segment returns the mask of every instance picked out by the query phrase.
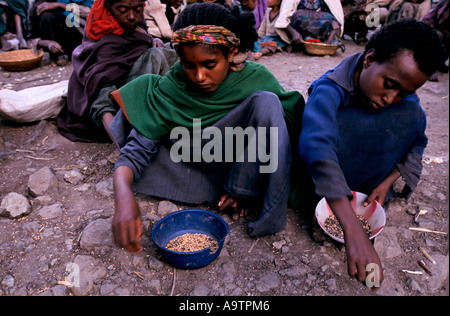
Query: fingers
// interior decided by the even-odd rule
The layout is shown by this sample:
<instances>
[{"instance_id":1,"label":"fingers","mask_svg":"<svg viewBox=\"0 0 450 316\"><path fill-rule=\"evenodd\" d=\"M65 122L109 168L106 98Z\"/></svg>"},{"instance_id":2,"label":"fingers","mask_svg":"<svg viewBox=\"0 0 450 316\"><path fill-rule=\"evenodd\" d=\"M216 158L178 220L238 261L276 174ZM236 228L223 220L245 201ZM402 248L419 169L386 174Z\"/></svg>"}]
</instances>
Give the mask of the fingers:
<instances>
[{"instance_id":1,"label":"fingers","mask_svg":"<svg viewBox=\"0 0 450 316\"><path fill-rule=\"evenodd\" d=\"M231 208L237 208L239 205L239 200L235 199L229 195L228 194L224 194L220 199L218 204L220 212L221 211L223 211L230 207Z\"/></svg>"},{"instance_id":2,"label":"fingers","mask_svg":"<svg viewBox=\"0 0 450 316\"><path fill-rule=\"evenodd\" d=\"M113 226L113 234L115 242L120 246L124 247L128 250L132 252L141 252L143 248L140 243L140 239L143 233L142 222L140 218L134 220L128 221L122 221Z\"/></svg>"},{"instance_id":3,"label":"fingers","mask_svg":"<svg viewBox=\"0 0 450 316\"><path fill-rule=\"evenodd\" d=\"M247 207L242 207L240 199L234 198L227 193L223 195L222 195L219 201L218 206L220 211L224 211L228 209L229 208L231 209L233 213L232 212L231 216L233 220L237 220L241 217L242 217L246 216L249 212L249 208Z\"/></svg>"},{"instance_id":4,"label":"fingers","mask_svg":"<svg viewBox=\"0 0 450 316\"><path fill-rule=\"evenodd\" d=\"M64 53L64 52L60 44L54 41L52 41L52 43L48 46L49 50L53 53Z\"/></svg>"},{"instance_id":5,"label":"fingers","mask_svg":"<svg viewBox=\"0 0 450 316\"><path fill-rule=\"evenodd\" d=\"M375 199L376 201L377 196L378 195L373 192L367 197L368 198L364 201L363 206L366 207L371 204Z\"/></svg>"},{"instance_id":6,"label":"fingers","mask_svg":"<svg viewBox=\"0 0 450 316\"><path fill-rule=\"evenodd\" d=\"M349 261L348 264L348 272L349 276L354 277L359 280L359 281L364 283L366 280L366 265L360 263Z\"/></svg>"}]
</instances>

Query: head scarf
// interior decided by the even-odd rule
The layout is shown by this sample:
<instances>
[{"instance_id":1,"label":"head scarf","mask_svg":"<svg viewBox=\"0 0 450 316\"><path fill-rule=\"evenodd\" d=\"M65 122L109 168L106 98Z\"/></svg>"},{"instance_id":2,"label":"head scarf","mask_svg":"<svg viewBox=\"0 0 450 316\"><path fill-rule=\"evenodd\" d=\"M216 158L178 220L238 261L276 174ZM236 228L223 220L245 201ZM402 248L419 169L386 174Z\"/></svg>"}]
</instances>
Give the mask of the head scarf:
<instances>
[{"instance_id":1,"label":"head scarf","mask_svg":"<svg viewBox=\"0 0 450 316\"><path fill-rule=\"evenodd\" d=\"M192 25L187 27L180 29L174 32L172 36L172 43L174 46L180 43L188 42L192 42L208 44L223 45L229 47L238 47L240 42L239 38L232 32L225 28L220 26L210 25Z\"/></svg>"},{"instance_id":2,"label":"head scarf","mask_svg":"<svg viewBox=\"0 0 450 316\"><path fill-rule=\"evenodd\" d=\"M181 43L191 42L207 44L221 45L226 46L231 48L238 47L240 43L240 40L234 33L223 27L214 25L192 25L178 30L173 33L171 42L174 47ZM234 71L240 71L245 67L246 53L241 52L239 51L235 56L233 62L230 66L230 69Z\"/></svg>"},{"instance_id":3,"label":"head scarf","mask_svg":"<svg viewBox=\"0 0 450 316\"><path fill-rule=\"evenodd\" d=\"M107 34L112 33L116 35L122 35L124 31L123 27L119 24L110 11L105 5L106 0L95 0L87 19L85 28L86 36L90 39L95 41L99 39L103 36Z\"/></svg>"}]
</instances>

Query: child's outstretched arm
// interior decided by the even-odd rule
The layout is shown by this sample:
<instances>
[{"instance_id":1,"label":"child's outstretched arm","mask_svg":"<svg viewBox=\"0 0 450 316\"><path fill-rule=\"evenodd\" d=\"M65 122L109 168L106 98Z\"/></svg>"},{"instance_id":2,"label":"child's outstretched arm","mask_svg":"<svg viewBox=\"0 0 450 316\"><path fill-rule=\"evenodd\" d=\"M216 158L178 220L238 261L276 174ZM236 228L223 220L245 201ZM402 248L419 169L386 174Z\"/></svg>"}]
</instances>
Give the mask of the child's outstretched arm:
<instances>
[{"instance_id":1,"label":"child's outstretched arm","mask_svg":"<svg viewBox=\"0 0 450 316\"><path fill-rule=\"evenodd\" d=\"M132 189L133 180L140 178L144 170L148 165L152 156L157 152L157 145L158 141L151 140L139 133L136 129L133 129L128 136L126 145L121 148L120 154L116 162L113 183L115 198L115 213L113 217L112 227L114 239L116 243L130 251L139 252L143 249L139 241L143 231L140 211Z\"/></svg>"},{"instance_id":2,"label":"child's outstretched arm","mask_svg":"<svg viewBox=\"0 0 450 316\"><path fill-rule=\"evenodd\" d=\"M142 251L142 247L140 243L140 239L143 231L142 226L142 222L139 208L131 188L134 176L131 168L124 166L120 166L115 170L114 175L115 212L113 217L112 226L113 234L115 242L130 251L134 252L138 252Z\"/></svg>"}]
</instances>

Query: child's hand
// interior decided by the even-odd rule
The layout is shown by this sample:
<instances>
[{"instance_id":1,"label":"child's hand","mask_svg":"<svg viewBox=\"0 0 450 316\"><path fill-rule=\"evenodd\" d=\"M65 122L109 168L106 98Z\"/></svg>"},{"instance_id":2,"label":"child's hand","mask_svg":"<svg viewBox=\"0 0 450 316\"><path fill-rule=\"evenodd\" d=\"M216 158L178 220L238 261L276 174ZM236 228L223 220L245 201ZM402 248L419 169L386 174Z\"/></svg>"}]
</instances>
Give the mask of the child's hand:
<instances>
[{"instance_id":1,"label":"child's hand","mask_svg":"<svg viewBox=\"0 0 450 316\"><path fill-rule=\"evenodd\" d=\"M240 216L241 217L245 216L248 214L249 210L247 207L243 206L241 202L238 198L234 198L230 195L227 193L223 195L222 195L220 199L218 204L219 210L223 212L227 210L227 209L231 209L232 213L232 216L233 220L238 220Z\"/></svg>"},{"instance_id":2,"label":"child's hand","mask_svg":"<svg viewBox=\"0 0 450 316\"><path fill-rule=\"evenodd\" d=\"M345 237L345 246L347 258L347 262L348 274L357 278L360 282L365 282L368 275L366 270L369 264L376 264L379 268L379 275L377 276L380 283L383 281L383 274L381 262L373 246L361 226L356 226L354 231L347 231Z\"/></svg>"},{"instance_id":3,"label":"child's hand","mask_svg":"<svg viewBox=\"0 0 450 316\"><path fill-rule=\"evenodd\" d=\"M383 206L386 198L390 189L393 185L394 183L401 175L398 169L396 167L377 187L376 186L363 204L363 206L367 206L375 200L382 206Z\"/></svg>"},{"instance_id":4,"label":"child's hand","mask_svg":"<svg viewBox=\"0 0 450 316\"><path fill-rule=\"evenodd\" d=\"M164 43L161 39L157 38L153 38L152 42L152 46L154 47L158 47L160 48L164 47Z\"/></svg>"},{"instance_id":5,"label":"child's hand","mask_svg":"<svg viewBox=\"0 0 450 316\"><path fill-rule=\"evenodd\" d=\"M142 247L140 243L140 239L143 231L142 227L142 223L139 208L128 205L121 207L117 207L113 219L112 226L114 239L117 244L123 247L132 252L142 252Z\"/></svg>"},{"instance_id":6,"label":"child's hand","mask_svg":"<svg viewBox=\"0 0 450 316\"><path fill-rule=\"evenodd\" d=\"M344 233L344 237L347 261L348 274L352 277L356 277L359 281L364 282L368 274L367 268L369 264L376 264L379 268L379 275L377 276L380 283L383 281L383 274L381 262L374 248L355 213L348 198L344 197L345 198L334 200L327 199L328 204L339 221Z\"/></svg>"},{"instance_id":7,"label":"child's hand","mask_svg":"<svg viewBox=\"0 0 450 316\"><path fill-rule=\"evenodd\" d=\"M114 239L117 244L123 247L132 252L142 252L142 247L140 243L140 239L143 231L142 226L142 222L139 209L135 207L131 207L127 207L117 208L113 218L112 226Z\"/></svg>"},{"instance_id":8,"label":"child's hand","mask_svg":"<svg viewBox=\"0 0 450 316\"><path fill-rule=\"evenodd\" d=\"M133 173L130 168L122 166L116 169L114 176L115 210L112 223L112 227L114 239L117 244L124 247L128 250L134 252L138 252L142 251L142 247L140 243L140 239L143 232L141 216L139 208L131 188L133 177Z\"/></svg>"},{"instance_id":9,"label":"child's hand","mask_svg":"<svg viewBox=\"0 0 450 316\"><path fill-rule=\"evenodd\" d=\"M372 203L373 201L377 201L382 207L384 203L389 189L389 186L386 191L386 189L382 187L378 187L374 189L364 202L362 206L366 207Z\"/></svg>"}]
</instances>

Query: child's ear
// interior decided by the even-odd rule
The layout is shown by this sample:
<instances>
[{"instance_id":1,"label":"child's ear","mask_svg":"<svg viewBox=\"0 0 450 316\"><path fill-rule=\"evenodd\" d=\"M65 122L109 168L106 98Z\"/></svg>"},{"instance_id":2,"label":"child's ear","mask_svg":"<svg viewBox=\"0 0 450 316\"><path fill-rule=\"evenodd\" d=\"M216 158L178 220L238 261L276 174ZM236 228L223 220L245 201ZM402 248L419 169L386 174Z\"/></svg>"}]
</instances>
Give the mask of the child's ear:
<instances>
[{"instance_id":1,"label":"child's ear","mask_svg":"<svg viewBox=\"0 0 450 316\"><path fill-rule=\"evenodd\" d=\"M236 54L238 53L238 48L234 48L230 49L230 51L228 55L228 59L229 63L232 63Z\"/></svg>"},{"instance_id":2,"label":"child's ear","mask_svg":"<svg viewBox=\"0 0 450 316\"><path fill-rule=\"evenodd\" d=\"M363 64L363 68L368 68L375 60L375 50L372 48L368 50L365 55Z\"/></svg>"}]
</instances>

